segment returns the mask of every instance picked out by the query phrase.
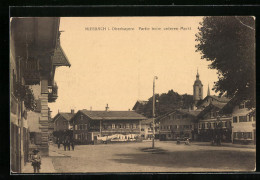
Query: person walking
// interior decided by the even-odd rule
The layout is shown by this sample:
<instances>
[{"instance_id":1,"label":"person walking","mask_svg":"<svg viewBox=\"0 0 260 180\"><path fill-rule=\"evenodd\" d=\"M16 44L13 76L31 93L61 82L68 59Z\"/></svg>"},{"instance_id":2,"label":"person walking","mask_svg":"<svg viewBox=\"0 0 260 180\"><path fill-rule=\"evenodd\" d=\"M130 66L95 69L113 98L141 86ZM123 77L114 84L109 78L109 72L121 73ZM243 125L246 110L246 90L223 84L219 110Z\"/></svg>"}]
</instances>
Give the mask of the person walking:
<instances>
[{"instance_id":1,"label":"person walking","mask_svg":"<svg viewBox=\"0 0 260 180\"><path fill-rule=\"evenodd\" d=\"M63 141L64 151L66 151L66 147L67 143L65 138Z\"/></svg>"},{"instance_id":2,"label":"person walking","mask_svg":"<svg viewBox=\"0 0 260 180\"><path fill-rule=\"evenodd\" d=\"M41 157L39 153L39 150L38 149L34 149L33 152L34 154L32 156L32 161L31 159L32 163L31 165L33 166L34 172L35 173L39 173L40 172L41 164Z\"/></svg>"},{"instance_id":3,"label":"person walking","mask_svg":"<svg viewBox=\"0 0 260 180\"><path fill-rule=\"evenodd\" d=\"M69 152L70 150L70 141L68 136L67 135L66 141Z\"/></svg>"},{"instance_id":4,"label":"person walking","mask_svg":"<svg viewBox=\"0 0 260 180\"><path fill-rule=\"evenodd\" d=\"M70 143L71 143L72 151L74 151L74 139L72 137Z\"/></svg>"},{"instance_id":5,"label":"person walking","mask_svg":"<svg viewBox=\"0 0 260 180\"><path fill-rule=\"evenodd\" d=\"M60 142L61 144L59 136L57 140L58 148L59 150L60 148Z\"/></svg>"}]
</instances>

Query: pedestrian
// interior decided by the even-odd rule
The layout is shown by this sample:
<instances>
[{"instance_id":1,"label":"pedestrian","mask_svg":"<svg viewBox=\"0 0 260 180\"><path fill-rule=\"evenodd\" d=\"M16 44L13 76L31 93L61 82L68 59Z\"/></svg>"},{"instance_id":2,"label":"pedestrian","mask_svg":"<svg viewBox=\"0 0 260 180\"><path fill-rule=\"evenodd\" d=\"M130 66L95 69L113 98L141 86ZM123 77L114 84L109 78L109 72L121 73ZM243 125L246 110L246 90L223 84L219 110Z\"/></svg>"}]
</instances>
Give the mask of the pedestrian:
<instances>
[{"instance_id":1,"label":"pedestrian","mask_svg":"<svg viewBox=\"0 0 260 180\"><path fill-rule=\"evenodd\" d=\"M71 141L70 141L73 152L74 150L74 140L75 139L71 138Z\"/></svg>"},{"instance_id":2,"label":"pedestrian","mask_svg":"<svg viewBox=\"0 0 260 180\"><path fill-rule=\"evenodd\" d=\"M71 140L67 139L67 145L69 152L70 150L70 141Z\"/></svg>"},{"instance_id":3,"label":"pedestrian","mask_svg":"<svg viewBox=\"0 0 260 180\"><path fill-rule=\"evenodd\" d=\"M33 153L31 161L32 163L31 165L33 166L34 172L35 173L39 173L41 166L41 157L39 153L39 150L38 149L34 149L33 151L34 155Z\"/></svg>"},{"instance_id":4,"label":"pedestrian","mask_svg":"<svg viewBox=\"0 0 260 180\"><path fill-rule=\"evenodd\" d=\"M66 139L63 140L64 151L66 151L66 147L67 143L66 144Z\"/></svg>"},{"instance_id":5,"label":"pedestrian","mask_svg":"<svg viewBox=\"0 0 260 180\"><path fill-rule=\"evenodd\" d=\"M60 149L60 145L61 141L60 143L60 138L57 139L58 149Z\"/></svg>"},{"instance_id":6,"label":"pedestrian","mask_svg":"<svg viewBox=\"0 0 260 180\"><path fill-rule=\"evenodd\" d=\"M177 137L177 144L180 144L180 137Z\"/></svg>"}]
</instances>

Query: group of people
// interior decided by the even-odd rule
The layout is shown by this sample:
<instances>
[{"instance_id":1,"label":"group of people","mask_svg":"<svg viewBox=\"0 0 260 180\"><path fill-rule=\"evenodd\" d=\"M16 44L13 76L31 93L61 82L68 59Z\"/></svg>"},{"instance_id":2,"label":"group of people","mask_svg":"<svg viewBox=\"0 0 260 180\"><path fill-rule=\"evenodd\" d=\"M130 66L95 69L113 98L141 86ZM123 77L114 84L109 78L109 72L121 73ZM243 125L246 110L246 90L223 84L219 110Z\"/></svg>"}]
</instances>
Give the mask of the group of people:
<instances>
[{"instance_id":1,"label":"group of people","mask_svg":"<svg viewBox=\"0 0 260 180\"><path fill-rule=\"evenodd\" d=\"M65 151L68 149L70 152L70 147L71 147L73 151L74 149L74 142L73 138L69 138L69 136L66 136L66 137L62 139L58 137L57 139L58 149L60 149L60 144L63 144L64 150Z\"/></svg>"}]
</instances>

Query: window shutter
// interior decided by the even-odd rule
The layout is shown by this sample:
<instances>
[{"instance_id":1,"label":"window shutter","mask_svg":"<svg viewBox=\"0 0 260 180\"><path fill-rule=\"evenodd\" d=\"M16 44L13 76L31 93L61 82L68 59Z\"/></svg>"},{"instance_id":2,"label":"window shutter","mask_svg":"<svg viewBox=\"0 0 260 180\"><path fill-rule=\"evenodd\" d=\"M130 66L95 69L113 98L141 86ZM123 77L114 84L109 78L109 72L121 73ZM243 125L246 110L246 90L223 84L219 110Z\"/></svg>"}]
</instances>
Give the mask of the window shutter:
<instances>
[{"instance_id":1,"label":"window shutter","mask_svg":"<svg viewBox=\"0 0 260 180\"><path fill-rule=\"evenodd\" d=\"M35 143L36 145L40 145L42 143L41 139L42 141L42 134L40 132L36 132L38 133L35 133Z\"/></svg>"}]
</instances>

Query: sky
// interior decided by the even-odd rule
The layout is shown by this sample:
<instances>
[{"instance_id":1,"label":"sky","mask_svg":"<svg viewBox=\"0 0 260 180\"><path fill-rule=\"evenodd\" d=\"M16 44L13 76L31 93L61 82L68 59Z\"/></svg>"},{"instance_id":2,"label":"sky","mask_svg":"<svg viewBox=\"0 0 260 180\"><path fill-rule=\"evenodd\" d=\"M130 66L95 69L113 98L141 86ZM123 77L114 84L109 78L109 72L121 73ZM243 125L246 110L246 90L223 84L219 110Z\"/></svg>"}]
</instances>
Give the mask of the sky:
<instances>
[{"instance_id":1,"label":"sky","mask_svg":"<svg viewBox=\"0 0 260 180\"><path fill-rule=\"evenodd\" d=\"M180 94L193 94L193 84L196 78L197 68L203 85L203 93L204 97L207 95L208 83L211 89L215 81L217 81L217 71L208 68L209 62L202 60L199 52L195 52L196 48L195 35L198 31L199 22L202 21L202 17L66 17L62 17L60 23L60 31L64 31L61 35L61 45L72 66L70 67L57 67L55 75L55 80L58 85L58 98L55 103L49 103L53 117L58 112L70 112L71 108L77 111L81 109L104 110L107 103L110 110L125 110L132 109L137 100L146 100L153 95L153 80L154 76L158 76L158 80L155 81L155 92L160 94L165 93L172 89ZM114 30L117 28L132 28L135 30ZM92 30L96 27L106 28L106 30ZM215 93L211 90L211 94Z\"/></svg>"}]
</instances>

